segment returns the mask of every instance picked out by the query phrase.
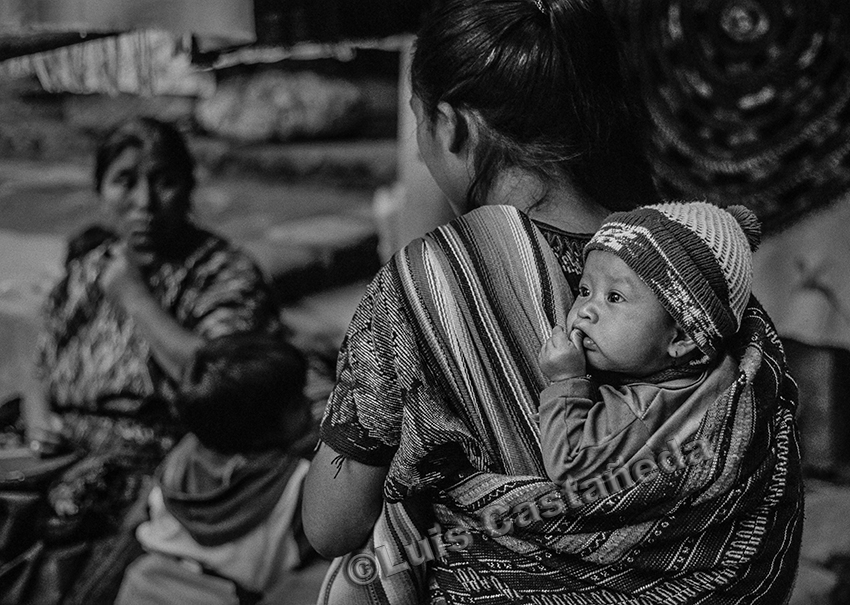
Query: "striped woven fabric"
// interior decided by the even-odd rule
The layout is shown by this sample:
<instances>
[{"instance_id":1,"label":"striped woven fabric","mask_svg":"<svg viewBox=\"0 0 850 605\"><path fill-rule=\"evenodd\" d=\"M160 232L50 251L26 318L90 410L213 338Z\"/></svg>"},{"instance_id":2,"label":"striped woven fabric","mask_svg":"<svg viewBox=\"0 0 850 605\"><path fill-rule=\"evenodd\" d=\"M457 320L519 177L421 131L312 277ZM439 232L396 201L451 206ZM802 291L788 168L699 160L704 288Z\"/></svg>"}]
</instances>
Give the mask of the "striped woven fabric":
<instances>
[{"instance_id":1,"label":"striped woven fabric","mask_svg":"<svg viewBox=\"0 0 850 605\"><path fill-rule=\"evenodd\" d=\"M572 296L546 241L527 217L510 207L486 207L474 211L406 247L372 284L383 291L382 299L368 292L354 319L340 361L340 383L330 401L322 436L336 451L366 463L389 464L385 512L375 529L373 546L391 562L428 558L416 543L436 517L445 552L436 549L435 560L402 573L383 574L382 581L369 585L370 599L355 602L418 603L426 573L430 603L782 603L789 595L795 574L802 524L802 494L794 411L797 387L786 373L781 347L769 321L754 300L748 308L735 352L741 361L738 379L717 401L684 424L693 432L681 441L684 451L699 440L712 453L693 465L649 478L576 504L545 479L534 415L544 380L536 363L539 346L555 322L563 323ZM394 362L375 370L375 359L365 349L378 341L395 352ZM649 443L645 455L656 456L664 444ZM421 503L427 503L432 519L417 516ZM507 519L498 518L492 511L508 511Z\"/></svg>"},{"instance_id":2,"label":"striped woven fabric","mask_svg":"<svg viewBox=\"0 0 850 605\"><path fill-rule=\"evenodd\" d=\"M619 489L579 495L555 492L552 485L535 477L518 478L483 472L473 474L449 491L450 499L439 515L442 522L469 524L473 546L436 563L436 577L449 602L494 602L511 595L522 603L642 603L781 604L790 598L797 567L802 528L803 500L797 428L795 423L796 383L788 376L780 343L763 309L751 298L734 350L740 364L736 381L702 412L687 420L696 430L679 448L696 452L695 443L711 454L692 464L690 455L681 469L670 463L661 446L665 436L652 436L647 448L623 466L631 468L632 486L619 473ZM643 481L635 470L635 459L656 461L659 471ZM493 537L493 511L512 512L498 523L499 529L512 522L512 533ZM470 585L475 586L472 600L467 600ZM664 472L665 459L674 472Z\"/></svg>"}]
</instances>

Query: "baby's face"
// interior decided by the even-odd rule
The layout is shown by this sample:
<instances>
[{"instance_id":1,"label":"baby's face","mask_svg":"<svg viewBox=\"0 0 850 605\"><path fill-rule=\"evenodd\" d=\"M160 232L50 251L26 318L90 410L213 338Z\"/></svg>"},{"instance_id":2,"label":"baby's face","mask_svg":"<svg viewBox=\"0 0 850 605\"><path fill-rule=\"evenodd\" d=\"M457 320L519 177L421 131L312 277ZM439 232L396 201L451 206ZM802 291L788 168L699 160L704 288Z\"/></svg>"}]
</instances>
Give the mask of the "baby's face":
<instances>
[{"instance_id":1,"label":"baby's face","mask_svg":"<svg viewBox=\"0 0 850 605\"><path fill-rule=\"evenodd\" d=\"M671 366L672 362L668 347L677 335L676 323L649 288L625 262L612 253L595 250L588 254L577 297L568 315L567 330L578 329L584 334L582 342L588 365L595 370L623 373L635 376L645 376Z\"/></svg>"}]
</instances>

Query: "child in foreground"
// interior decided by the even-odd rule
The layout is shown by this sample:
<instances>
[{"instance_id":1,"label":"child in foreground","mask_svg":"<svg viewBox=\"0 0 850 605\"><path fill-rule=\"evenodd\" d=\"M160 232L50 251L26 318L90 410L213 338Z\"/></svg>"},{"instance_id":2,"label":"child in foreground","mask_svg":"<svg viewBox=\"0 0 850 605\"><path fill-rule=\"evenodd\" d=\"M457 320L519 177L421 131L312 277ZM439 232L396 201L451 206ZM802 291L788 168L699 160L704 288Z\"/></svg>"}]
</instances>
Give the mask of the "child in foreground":
<instances>
[{"instance_id":1,"label":"child in foreground","mask_svg":"<svg viewBox=\"0 0 850 605\"><path fill-rule=\"evenodd\" d=\"M647 446L656 453L695 428L682 425L676 412L683 406L707 406L735 380L737 363L723 348L726 340L737 332L751 293L753 252L759 243L760 227L755 215L743 206L733 206L725 210L706 202L660 204L610 215L585 248L586 261L577 297L568 315L565 328L557 325L539 352L540 368L552 384L541 393L539 414L543 455L548 476L558 484L575 486L610 469L627 464Z\"/></svg>"},{"instance_id":2,"label":"child in foreground","mask_svg":"<svg viewBox=\"0 0 850 605\"><path fill-rule=\"evenodd\" d=\"M300 566L310 551L301 529L300 505L302 484L309 462L292 452L292 447L307 430L311 412L303 393L306 373L305 360L293 346L265 336L243 335L213 339L198 351L179 388L177 401L179 417L189 432L166 457L148 500L150 519L139 526L136 536L146 552L128 568L116 604L241 605L258 602L288 571Z\"/></svg>"}]
</instances>

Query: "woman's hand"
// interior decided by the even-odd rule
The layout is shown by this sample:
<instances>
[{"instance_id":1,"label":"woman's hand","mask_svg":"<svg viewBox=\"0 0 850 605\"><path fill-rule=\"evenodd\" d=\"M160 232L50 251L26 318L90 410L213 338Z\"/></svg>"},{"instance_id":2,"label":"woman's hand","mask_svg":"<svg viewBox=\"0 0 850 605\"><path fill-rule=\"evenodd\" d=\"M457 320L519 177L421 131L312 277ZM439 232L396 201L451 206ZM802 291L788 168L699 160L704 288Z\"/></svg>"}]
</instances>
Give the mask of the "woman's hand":
<instances>
[{"instance_id":1,"label":"woman's hand","mask_svg":"<svg viewBox=\"0 0 850 605\"><path fill-rule=\"evenodd\" d=\"M44 396L34 390L24 395L22 406L22 414L24 421L26 438L32 451L38 455L49 455L59 450L62 445L64 424L60 416L50 411Z\"/></svg>"},{"instance_id":2,"label":"woman's hand","mask_svg":"<svg viewBox=\"0 0 850 605\"><path fill-rule=\"evenodd\" d=\"M559 381L571 378L582 377L586 375L586 360L582 342L583 335L581 331L574 328L568 336L564 328L557 324L553 329L551 334L541 348L538 358L539 365L545 376L552 381Z\"/></svg>"},{"instance_id":3,"label":"woman's hand","mask_svg":"<svg viewBox=\"0 0 850 605\"><path fill-rule=\"evenodd\" d=\"M113 247L111 254L107 258L107 263L100 277L101 287L106 295L112 302L124 307L124 303L129 297L144 296L149 296L149 292L138 263L129 247L122 242Z\"/></svg>"},{"instance_id":4,"label":"woman's hand","mask_svg":"<svg viewBox=\"0 0 850 605\"><path fill-rule=\"evenodd\" d=\"M203 337L180 325L160 304L149 289L141 271L142 266L131 248L124 243L119 243L114 249L100 277L102 288L107 298L116 306L121 308L134 322L140 336L148 342L152 353L163 369L173 380L179 380L185 368L204 341Z\"/></svg>"}]
</instances>

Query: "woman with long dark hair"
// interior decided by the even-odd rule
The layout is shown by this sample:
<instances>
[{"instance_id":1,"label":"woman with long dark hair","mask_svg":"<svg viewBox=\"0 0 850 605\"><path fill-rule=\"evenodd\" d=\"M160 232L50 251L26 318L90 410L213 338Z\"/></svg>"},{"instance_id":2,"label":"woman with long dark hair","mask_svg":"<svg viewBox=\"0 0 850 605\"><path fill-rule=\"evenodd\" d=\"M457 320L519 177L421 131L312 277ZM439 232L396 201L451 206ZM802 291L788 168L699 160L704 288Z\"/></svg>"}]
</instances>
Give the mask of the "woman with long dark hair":
<instances>
[{"instance_id":1,"label":"woman with long dark hair","mask_svg":"<svg viewBox=\"0 0 850 605\"><path fill-rule=\"evenodd\" d=\"M799 469L792 410L793 384L785 375L781 352L771 345L769 321L754 321L763 330L753 337L766 354L741 372L741 384L757 375L774 386L759 404L745 403L747 421L724 409L715 411L717 466L638 485L576 506L545 478L535 417L539 392L547 385L536 362L539 348L555 324L563 325L583 266L583 247L610 211L658 201L641 147L640 112L624 82L616 37L602 3L595 0L459 0L445 3L428 18L417 39L411 75L419 154L460 217L400 250L370 284L351 322L339 357L337 382L322 424L321 441L306 481L303 511L307 535L320 553L338 557L323 585L320 603L635 603L680 598L689 603L717 594L716 602L735 602L753 590L761 595L745 602L781 603L793 582L801 523ZM728 449L731 434L743 448Z\"/></svg>"}]
</instances>

